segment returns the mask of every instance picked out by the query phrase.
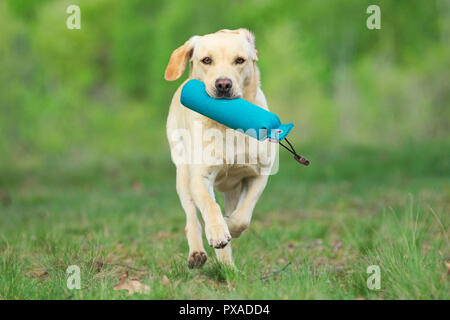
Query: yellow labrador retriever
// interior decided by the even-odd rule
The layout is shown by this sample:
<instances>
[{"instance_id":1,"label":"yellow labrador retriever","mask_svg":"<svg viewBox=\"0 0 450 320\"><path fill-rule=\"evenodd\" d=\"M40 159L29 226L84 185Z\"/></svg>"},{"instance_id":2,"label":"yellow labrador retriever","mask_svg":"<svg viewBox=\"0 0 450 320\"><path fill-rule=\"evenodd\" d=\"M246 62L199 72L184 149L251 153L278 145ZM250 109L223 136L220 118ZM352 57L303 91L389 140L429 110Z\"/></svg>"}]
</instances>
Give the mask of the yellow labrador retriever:
<instances>
[{"instance_id":1,"label":"yellow labrador retriever","mask_svg":"<svg viewBox=\"0 0 450 320\"><path fill-rule=\"evenodd\" d=\"M219 261L234 267L230 242L232 238L237 238L249 225L253 210L268 181L268 174L261 174L261 166L273 166L273 159L269 160L269 164L258 161L250 163L231 163L227 160L220 163L204 163L196 161L183 161L175 160L181 143L183 150L195 148L198 144L192 141L199 141L207 145L212 143L194 128L200 126L203 130L214 129L225 136L226 127L189 109L180 104L180 93L185 81L173 95L167 122L167 133L173 160L176 166L176 189L187 218L185 230L189 247L188 267L201 267L207 259L202 240L202 228L196 212L198 207L204 220L207 242L214 248ZM260 88L259 70L256 65L257 53L253 34L244 28L236 30L221 30L215 33L202 36L193 36L184 44L173 52L165 72L165 79L171 81L178 79L183 73L188 62L191 66L188 80L194 78L204 82L208 93L211 97L224 99L241 97L267 110L266 98ZM224 193L224 204L225 218L215 199L214 189ZM255 142L262 145L267 142ZM218 147L213 143L213 149ZM247 147L243 152L248 153ZM218 144L221 148L224 144Z\"/></svg>"}]
</instances>

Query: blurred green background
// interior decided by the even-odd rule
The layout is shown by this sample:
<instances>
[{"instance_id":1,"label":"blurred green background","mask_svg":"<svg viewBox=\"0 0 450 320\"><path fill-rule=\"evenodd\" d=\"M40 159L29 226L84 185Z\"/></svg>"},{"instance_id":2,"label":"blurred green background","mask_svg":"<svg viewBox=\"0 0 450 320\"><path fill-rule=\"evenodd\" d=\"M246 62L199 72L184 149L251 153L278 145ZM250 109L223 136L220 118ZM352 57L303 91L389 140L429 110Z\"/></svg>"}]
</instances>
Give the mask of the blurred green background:
<instances>
[{"instance_id":1,"label":"blurred green background","mask_svg":"<svg viewBox=\"0 0 450 320\"><path fill-rule=\"evenodd\" d=\"M172 95L187 73L175 83L166 82L162 77L171 52L191 36L214 32L223 28L248 28L255 33L262 79L262 86L272 110L285 120L293 121L296 125L291 137L297 144L323 146L344 144L379 146L421 142L448 140L449 130L450 13L448 1L365 1L357 0L335 1L214 1L80 0L63 1L49 0L7 0L0 2L0 160L3 166L21 168L38 166L44 162L64 159L81 162L116 157L154 156L158 153L168 158L169 154L165 136L165 121ZM71 3L81 6L81 30L69 30L66 26L66 9ZM366 25L368 4L378 4L381 8L381 30L367 30Z\"/></svg>"},{"instance_id":2,"label":"blurred green background","mask_svg":"<svg viewBox=\"0 0 450 320\"><path fill-rule=\"evenodd\" d=\"M140 298L351 299L448 299L449 287L450 151L450 1L352 0L227 1L85 0L0 0L0 299L98 299L126 297L112 289L125 270L152 286L151 293ZM233 257L243 274L229 274L213 263L214 251L208 247L209 262L201 269L187 272L186 261L188 250L183 228L186 219L175 191L175 174L165 133L165 124L172 95L188 74L175 82L164 81L164 71L172 51L193 35L244 27L255 32L264 92L270 107L283 121L296 123L290 136L298 151L312 161L308 168L298 165L287 152L280 152L280 171L272 177L256 208L251 227L241 239L232 239ZM83 271L83 290L70 291L66 286L66 267L77 263ZM381 292L366 288L367 265L380 265L383 273ZM366 29L366 8L373 3L381 7L381 30ZM66 9L71 3L81 6L81 30L68 30ZM266 282L257 280L274 270L283 270L291 264L278 278ZM167 287L159 282L167 276L174 286Z\"/></svg>"}]
</instances>

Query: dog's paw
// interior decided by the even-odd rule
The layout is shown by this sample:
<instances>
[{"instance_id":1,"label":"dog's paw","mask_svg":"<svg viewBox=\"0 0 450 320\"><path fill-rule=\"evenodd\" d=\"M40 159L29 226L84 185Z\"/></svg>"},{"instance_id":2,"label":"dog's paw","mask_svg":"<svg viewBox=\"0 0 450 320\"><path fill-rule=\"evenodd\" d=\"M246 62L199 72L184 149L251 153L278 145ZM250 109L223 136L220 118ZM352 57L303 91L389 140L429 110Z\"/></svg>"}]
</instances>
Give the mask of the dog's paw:
<instances>
[{"instance_id":1,"label":"dog's paw","mask_svg":"<svg viewBox=\"0 0 450 320\"><path fill-rule=\"evenodd\" d=\"M233 238L239 238L243 231L244 231L248 228L249 224L250 223L246 220L239 219L234 216L232 216L226 219L226 220L230 233L231 234Z\"/></svg>"},{"instance_id":2,"label":"dog's paw","mask_svg":"<svg viewBox=\"0 0 450 320\"><path fill-rule=\"evenodd\" d=\"M217 249L219 249L223 248L230 242L232 238L230 234L227 226L226 223L222 223L224 224L217 224L209 226L206 226L205 231L206 235L209 245Z\"/></svg>"},{"instance_id":3,"label":"dog's paw","mask_svg":"<svg viewBox=\"0 0 450 320\"><path fill-rule=\"evenodd\" d=\"M207 256L205 252L203 251L194 251L189 254L188 261L188 267L192 269L193 268L198 268L204 265L207 259Z\"/></svg>"}]
</instances>

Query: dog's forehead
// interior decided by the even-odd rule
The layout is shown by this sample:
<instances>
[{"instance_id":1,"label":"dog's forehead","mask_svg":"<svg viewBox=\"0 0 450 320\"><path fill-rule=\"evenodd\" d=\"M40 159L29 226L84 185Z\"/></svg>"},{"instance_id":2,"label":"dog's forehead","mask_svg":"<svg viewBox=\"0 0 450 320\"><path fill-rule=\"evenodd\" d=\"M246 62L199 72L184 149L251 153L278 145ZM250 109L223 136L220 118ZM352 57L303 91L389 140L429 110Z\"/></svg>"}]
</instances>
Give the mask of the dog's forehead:
<instances>
[{"instance_id":1,"label":"dog's forehead","mask_svg":"<svg viewBox=\"0 0 450 320\"><path fill-rule=\"evenodd\" d=\"M235 32L216 32L218 33L209 34L201 37L196 45L196 51L200 52L209 51L219 50L223 50L230 51L228 50L239 51L249 51L250 47L248 42L242 34Z\"/></svg>"}]
</instances>

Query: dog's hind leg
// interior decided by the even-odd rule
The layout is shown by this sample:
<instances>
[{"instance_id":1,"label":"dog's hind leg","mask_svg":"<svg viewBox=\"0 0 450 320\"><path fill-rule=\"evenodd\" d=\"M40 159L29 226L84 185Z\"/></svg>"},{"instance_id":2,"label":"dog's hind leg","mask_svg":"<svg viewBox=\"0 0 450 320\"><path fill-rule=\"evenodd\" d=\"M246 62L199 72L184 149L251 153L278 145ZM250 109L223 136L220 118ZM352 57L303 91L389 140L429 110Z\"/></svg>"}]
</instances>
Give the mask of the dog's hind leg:
<instances>
[{"instance_id":1,"label":"dog's hind leg","mask_svg":"<svg viewBox=\"0 0 450 320\"><path fill-rule=\"evenodd\" d=\"M232 190L224 193L224 210L227 217L231 215L235 210L241 197L241 192L242 184L240 183ZM233 259L232 258L232 254L231 243L228 243L224 248L220 249L215 249L215 251L217 258L220 262L230 266L234 267Z\"/></svg>"},{"instance_id":2,"label":"dog's hind leg","mask_svg":"<svg viewBox=\"0 0 450 320\"><path fill-rule=\"evenodd\" d=\"M230 191L224 192L224 209L226 217L229 217L235 210L241 197L242 183L239 183L234 189Z\"/></svg>"},{"instance_id":3,"label":"dog's hind leg","mask_svg":"<svg viewBox=\"0 0 450 320\"><path fill-rule=\"evenodd\" d=\"M196 208L190 192L189 183L189 172L186 165L177 165L176 184L177 192L183 208L186 214L186 225L185 230L189 247L189 251L188 264L189 268L200 267L206 262L207 258L205 250L203 246L202 233L202 228L199 220L197 216Z\"/></svg>"}]
</instances>

